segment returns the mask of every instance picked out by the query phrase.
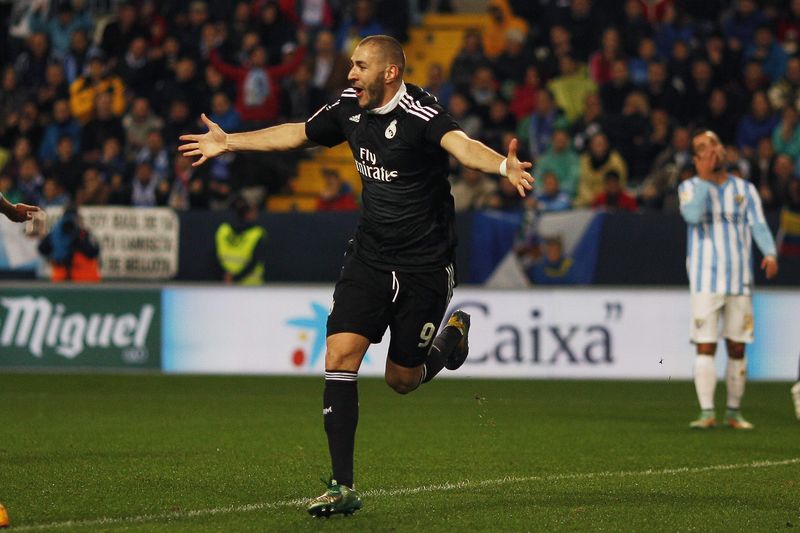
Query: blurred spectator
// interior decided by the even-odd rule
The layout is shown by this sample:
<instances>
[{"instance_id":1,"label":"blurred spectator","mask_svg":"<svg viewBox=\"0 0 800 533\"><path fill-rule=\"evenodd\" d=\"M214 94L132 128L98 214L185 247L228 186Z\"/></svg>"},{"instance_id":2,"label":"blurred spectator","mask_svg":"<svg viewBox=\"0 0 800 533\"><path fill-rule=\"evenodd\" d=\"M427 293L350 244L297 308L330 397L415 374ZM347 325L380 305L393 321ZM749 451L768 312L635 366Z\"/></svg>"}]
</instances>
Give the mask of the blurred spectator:
<instances>
[{"instance_id":1,"label":"blurred spectator","mask_svg":"<svg viewBox=\"0 0 800 533\"><path fill-rule=\"evenodd\" d=\"M763 14L759 11L757 2L754 0L735 0L733 9L727 14L723 16L722 23L722 27L730 47L734 50L743 50L747 43L752 41L757 28L767 22Z\"/></svg>"},{"instance_id":2,"label":"blurred spectator","mask_svg":"<svg viewBox=\"0 0 800 533\"><path fill-rule=\"evenodd\" d=\"M562 23L572 36L572 44L575 55L580 62L586 62L593 51L597 49L599 38L602 34L604 29L610 25L601 7L595 7L593 0L572 0L569 4L569 9Z\"/></svg>"},{"instance_id":3,"label":"blurred spectator","mask_svg":"<svg viewBox=\"0 0 800 533\"><path fill-rule=\"evenodd\" d=\"M31 156L21 161L15 187L19 194L19 201L29 205L41 205L41 190L44 180L37 162L35 158Z\"/></svg>"},{"instance_id":4,"label":"blurred spectator","mask_svg":"<svg viewBox=\"0 0 800 533\"><path fill-rule=\"evenodd\" d=\"M84 29L73 32L69 49L62 60L67 83L71 85L83 72L88 59L90 48L90 42L88 34Z\"/></svg>"},{"instance_id":5,"label":"blurred spectator","mask_svg":"<svg viewBox=\"0 0 800 533\"><path fill-rule=\"evenodd\" d=\"M723 86L735 83L739 73L740 59L739 55L733 53L727 47L723 36L719 33L715 32L705 37L704 41L705 49L705 57L711 66L713 72L713 76L716 83Z\"/></svg>"},{"instance_id":6,"label":"blurred spectator","mask_svg":"<svg viewBox=\"0 0 800 533\"><path fill-rule=\"evenodd\" d=\"M326 168L322 172L325 182L325 186L317 200L316 211L354 211L359 209L353 190L349 183L343 180L337 170Z\"/></svg>"},{"instance_id":7,"label":"blurred spectator","mask_svg":"<svg viewBox=\"0 0 800 533\"><path fill-rule=\"evenodd\" d=\"M70 196L65 192L63 187L55 177L49 177L44 180L40 208L59 207L67 206L70 202Z\"/></svg>"},{"instance_id":8,"label":"blurred spectator","mask_svg":"<svg viewBox=\"0 0 800 533\"><path fill-rule=\"evenodd\" d=\"M147 40L140 35L132 39L125 54L119 61L117 72L127 88L132 95L150 97L154 95L154 80L160 78L157 71L157 66L147 55Z\"/></svg>"},{"instance_id":9,"label":"blurred spectator","mask_svg":"<svg viewBox=\"0 0 800 533\"><path fill-rule=\"evenodd\" d=\"M645 96L637 90L631 93L626 97L618 127L614 132L609 134L613 146L620 152L628 167L628 187L636 187L648 171L652 162L649 156L650 114L650 109Z\"/></svg>"},{"instance_id":10,"label":"blurred spectator","mask_svg":"<svg viewBox=\"0 0 800 533\"><path fill-rule=\"evenodd\" d=\"M573 283L572 269L573 261L571 258L565 256L563 250L563 244L560 237L548 237L543 239L541 255L533 261L531 265L526 269L527 274L532 283L539 285L560 285Z\"/></svg>"},{"instance_id":11,"label":"blurred spectator","mask_svg":"<svg viewBox=\"0 0 800 533\"><path fill-rule=\"evenodd\" d=\"M539 209L543 212L554 212L565 211L571 209L571 204L570 195L561 190L558 178L555 172L551 171L546 171L542 174L541 185L535 195Z\"/></svg>"},{"instance_id":12,"label":"blurred spectator","mask_svg":"<svg viewBox=\"0 0 800 533\"><path fill-rule=\"evenodd\" d=\"M125 140L125 131L123 127L121 118L114 113L113 106L113 99L111 94L106 92L96 94L95 100L93 117L83 126L81 137L81 146L85 156L94 153L99 153L107 139L114 138L118 140L120 144ZM90 155L89 160L95 157Z\"/></svg>"},{"instance_id":13,"label":"blurred spectator","mask_svg":"<svg viewBox=\"0 0 800 533\"><path fill-rule=\"evenodd\" d=\"M798 51L798 43L800 43L800 0L790 0L788 13L783 14L777 22L777 39L782 44L784 49L792 55Z\"/></svg>"},{"instance_id":14,"label":"blurred spectator","mask_svg":"<svg viewBox=\"0 0 800 533\"><path fill-rule=\"evenodd\" d=\"M0 171L12 178L15 182L19 174L22 162L33 155L33 149L29 138L19 135L16 139L9 155L5 155L5 161Z\"/></svg>"},{"instance_id":15,"label":"blurred spectator","mask_svg":"<svg viewBox=\"0 0 800 533\"><path fill-rule=\"evenodd\" d=\"M531 195L525 198L521 197L517 189L508 179L501 177L498 182L498 186L496 191L489 201L487 207L503 211L517 211L523 208L525 204L531 201Z\"/></svg>"},{"instance_id":16,"label":"blurred spectator","mask_svg":"<svg viewBox=\"0 0 800 533\"><path fill-rule=\"evenodd\" d=\"M56 6L54 16L48 18L43 12L47 4L40 3L39 8L31 18L31 28L35 31L47 34L52 45L53 52L59 57L64 57L69 51L73 33L78 30L91 31L93 24L88 12L75 13L71 1L63 1Z\"/></svg>"},{"instance_id":17,"label":"blurred spectator","mask_svg":"<svg viewBox=\"0 0 800 533\"><path fill-rule=\"evenodd\" d=\"M647 38L654 45L656 44L650 38L653 33L652 27L649 23L646 15L645 8L651 6L652 2L644 2L640 0L626 0L624 3L624 12L622 22L620 26L620 31L623 41L623 47L624 53L628 56L633 56L639 49L642 42Z\"/></svg>"},{"instance_id":18,"label":"blurred spectator","mask_svg":"<svg viewBox=\"0 0 800 533\"><path fill-rule=\"evenodd\" d=\"M74 195L81 182L83 171L83 166L79 158L74 149L74 144L72 140L69 136L63 136L58 140L56 158L50 161L45 168L47 175L58 180L70 195Z\"/></svg>"},{"instance_id":19,"label":"blurred spectator","mask_svg":"<svg viewBox=\"0 0 800 533\"><path fill-rule=\"evenodd\" d=\"M197 117L190 114L189 106L186 100L182 99L176 99L171 103L162 132L165 143L170 152L175 152L178 144L180 135L196 131L197 125Z\"/></svg>"},{"instance_id":20,"label":"blurred spectator","mask_svg":"<svg viewBox=\"0 0 800 533\"><path fill-rule=\"evenodd\" d=\"M176 28L179 41L183 50L192 55L199 53L203 45L202 39L203 33L203 29L209 20L209 5L203 0L191 0L188 5L187 15L185 19L185 23L180 25Z\"/></svg>"},{"instance_id":21,"label":"blurred spectator","mask_svg":"<svg viewBox=\"0 0 800 533\"><path fill-rule=\"evenodd\" d=\"M769 185L769 192L763 191L768 194L771 193L770 203L771 207L777 208L781 208L788 205L791 200L789 196L791 184L798 179L795 169L794 163L787 155L779 154L774 158L773 171L772 176L773 180Z\"/></svg>"},{"instance_id":22,"label":"blurred spectator","mask_svg":"<svg viewBox=\"0 0 800 533\"><path fill-rule=\"evenodd\" d=\"M143 162L148 162L152 169L153 179L158 182L168 179L171 168L170 156L165 148L163 138L160 130L155 129L148 132L145 144L136 155L135 160L137 164Z\"/></svg>"},{"instance_id":23,"label":"blurred spectator","mask_svg":"<svg viewBox=\"0 0 800 533\"><path fill-rule=\"evenodd\" d=\"M450 102L448 107L448 111L464 132L472 138L477 138L480 134L482 122L479 116L472 111L469 99L463 93L457 92L451 96Z\"/></svg>"},{"instance_id":24,"label":"blurred spectator","mask_svg":"<svg viewBox=\"0 0 800 533\"><path fill-rule=\"evenodd\" d=\"M688 48L687 45L693 41L695 37L695 29L693 24L689 20L684 10L673 2L667 2L664 11L659 23L655 25L656 32L654 36L659 52L662 57L666 57L671 49L675 55L675 46L679 43Z\"/></svg>"},{"instance_id":25,"label":"blurred spectator","mask_svg":"<svg viewBox=\"0 0 800 533\"><path fill-rule=\"evenodd\" d=\"M169 197L170 189L169 183L165 180L159 181L154 174L152 165L147 161L141 161L136 164L133 178L131 198L131 205L135 207L150 207L166 205Z\"/></svg>"},{"instance_id":26,"label":"blurred spectator","mask_svg":"<svg viewBox=\"0 0 800 533\"><path fill-rule=\"evenodd\" d=\"M374 12L374 3L370 0L355 0L351 16L347 17L341 24L337 33L336 46L340 51L349 56L359 41L365 37L371 35L384 34L384 30L380 23L375 19Z\"/></svg>"},{"instance_id":27,"label":"blurred spectator","mask_svg":"<svg viewBox=\"0 0 800 533\"><path fill-rule=\"evenodd\" d=\"M218 124L221 128L227 132L236 132L241 130L242 124L240 115L232 105L228 95L224 92L219 92L214 94L211 100L211 112L208 116L214 122Z\"/></svg>"},{"instance_id":28,"label":"blurred spectator","mask_svg":"<svg viewBox=\"0 0 800 533\"><path fill-rule=\"evenodd\" d=\"M490 105L498 97L498 84L490 67L480 67L474 72L470 86L469 95L475 105L475 112L481 116L482 120L487 117Z\"/></svg>"},{"instance_id":29,"label":"blurred spectator","mask_svg":"<svg viewBox=\"0 0 800 533\"><path fill-rule=\"evenodd\" d=\"M54 226L50 232L40 243L38 247L39 253L49 260L51 268L51 281L56 282L100 282L99 254L100 250L99 246L89 231L84 227L76 209L71 207L65 210L61 218Z\"/></svg>"},{"instance_id":30,"label":"blurred spectator","mask_svg":"<svg viewBox=\"0 0 800 533\"><path fill-rule=\"evenodd\" d=\"M126 180L123 174L116 173L111 175L109 179L108 196L108 204L112 205L131 206L131 189L130 185Z\"/></svg>"},{"instance_id":31,"label":"blurred spectator","mask_svg":"<svg viewBox=\"0 0 800 533\"><path fill-rule=\"evenodd\" d=\"M114 62L121 58L134 38L147 35L146 30L140 25L136 8L132 1L123 1L118 6L116 20L111 21L104 29L100 45L100 47L110 59Z\"/></svg>"},{"instance_id":32,"label":"blurred spectator","mask_svg":"<svg viewBox=\"0 0 800 533\"><path fill-rule=\"evenodd\" d=\"M252 285L260 285L264 283L264 279L266 252L266 231L257 224L258 210L254 208L243 198L239 197L232 202L231 207L237 217L233 225L225 222L218 227L215 236L215 253L219 267L221 279L227 284Z\"/></svg>"},{"instance_id":33,"label":"blurred spectator","mask_svg":"<svg viewBox=\"0 0 800 533\"><path fill-rule=\"evenodd\" d=\"M580 156L571 146L571 139L567 130L559 128L554 131L550 148L535 162L535 176L544 179L545 175L552 173L558 180L558 189L570 197L574 197L577 191L580 169Z\"/></svg>"},{"instance_id":34,"label":"blurred spectator","mask_svg":"<svg viewBox=\"0 0 800 533\"><path fill-rule=\"evenodd\" d=\"M770 137L780 118L773 112L765 93L762 91L757 91L752 98L750 108L750 112L743 117L739 124L736 139L736 144L746 157L752 156L755 150L758 140L765 137Z\"/></svg>"},{"instance_id":35,"label":"blurred spectator","mask_svg":"<svg viewBox=\"0 0 800 533\"><path fill-rule=\"evenodd\" d=\"M598 94L590 94L586 96L585 113L572 127L572 132L574 148L579 152L583 152L588 149L589 139L597 133L609 130L610 126L608 117L604 113L600 98Z\"/></svg>"},{"instance_id":36,"label":"blurred spectator","mask_svg":"<svg viewBox=\"0 0 800 533\"><path fill-rule=\"evenodd\" d=\"M325 92L325 100L337 98L343 90L349 86L347 78L350 67L348 57L340 52L336 47L335 36L331 31L325 30L319 32L316 37L314 55L312 59L313 79L313 86Z\"/></svg>"},{"instance_id":37,"label":"blurred spectator","mask_svg":"<svg viewBox=\"0 0 800 533\"><path fill-rule=\"evenodd\" d=\"M524 70L519 66L535 64L535 57L532 51L527 45L525 33L518 29L508 29L505 35L505 44L504 49L501 54L494 59L493 64L495 76L505 85L511 87L522 82L524 75Z\"/></svg>"},{"instance_id":38,"label":"blurred spectator","mask_svg":"<svg viewBox=\"0 0 800 533\"><path fill-rule=\"evenodd\" d=\"M615 27L610 27L603 31L601 39L601 48L590 55L588 66L589 77L592 81L601 86L611 81L612 75L612 66L615 61L622 60L626 60L619 32Z\"/></svg>"},{"instance_id":39,"label":"blurred spectator","mask_svg":"<svg viewBox=\"0 0 800 533\"><path fill-rule=\"evenodd\" d=\"M684 167L692 164L692 159L690 141L690 133L688 129L683 127L677 127L672 134L671 144L658 154L655 159L649 173L643 181L640 194L640 200L643 207L655 210L661 210L664 206L668 196L676 194L680 173Z\"/></svg>"},{"instance_id":40,"label":"blurred spectator","mask_svg":"<svg viewBox=\"0 0 800 533\"><path fill-rule=\"evenodd\" d=\"M685 120L695 122L702 121L706 118L708 111L708 103L713 89L716 88L713 78L713 72L709 63L704 59L700 58L693 61L691 65L691 75L685 93L685 104L682 108Z\"/></svg>"},{"instance_id":41,"label":"blurred spectator","mask_svg":"<svg viewBox=\"0 0 800 533\"><path fill-rule=\"evenodd\" d=\"M663 109L654 109L650 112L649 129L649 137L646 149L647 165L647 171L650 170L651 161L655 159L660 152L668 147L671 141L673 127L670 121L670 117L667 111Z\"/></svg>"},{"instance_id":42,"label":"blurred spectator","mask_svg":"<svg viewBox=\"0 0 800 533\"><path fill-rule=\"evenodd\" d=\"M314 86L312 82L310 67L309 63L301 63L291 77L284 80L284 89L282 93L282 116L290 122L303 122L317 111L320 107L326 103L326 99L324 91ZM225 127L220 124L224 131L236 131ZM231 111L235 113L232 107Z\"/></svg>"},{"instance_id":43,"label":"blurred spectator","mask_svg":"<svg viewBox=\"0 0 800 533\"><path fill-rule=\"evenodd\" d=\"M54 104L58 100L69 98L69 91L62 65L57 62L52 62L47 65L45 76L45 83L37 90L36 99L40 110L43 114L50 115Z\"/></svg>"},{"instance_id":44,"label":"blurred spectator","mask_svg":"<svg viewBox=\"0 0 800 533\"><path fill-rule=\"evenodd\" d=\"M680 116L682 111L681 108L682 99L680 94L674 86L669 78L666 64L659 61L649 63L648 68L647 82L644 89L651 107L669 110L670 114Z\"/></svg>"},{"instance_id":45,"label":"blurred spectator","mask_svg":"<svg viewBox=\"0 0 800 533\"><path fill-rule=\"evenodd\" d=\"M197 209L207 209L209 205L208 200L208 194L205 181L203 177L202 170L191 166L191 159L183 157L175 157L173 164L173 173L172 186L168 202L168 205L174 209L180 210Z\"/></svg>"},{"instance_id":46,"label":"blurred spectator","mask_svg":"<svg viewBox=\"0 0 800 533\"><path fill-rule=\"evenodd\" d=\"M774 172L776 155L773 144L769 138L764 138L759 141L755 156L750 160L750 166L749 179L757 189L761 198L763 208L768 209L772 209L776 207L775 203L776 199L772 189L772 184L776 182Z\"/></svg>"},{"instance_id":47,"label":"blurred spectator","mask_svg":"<svg viewBox=\"0 0 800 533\"><path fill-rule=\"evenodd\" d=\"M483 30L483 50L487 58L494 59L501 55L506 49L508 34L515 31L522 36L528 34L528 26L524 19L515 16L512 11L507 0L489 0L488 5L488 12L490 17L490 21L487 28Z\"/></svg>"},{"instance_id":48,"label":"blurred spectator","mask_svg":"<svg viewBox=\"0 0 800 533\"><path fill-rule=\"evenodd\" d=\"M739 114L731 107L727 93L723 89L715 88L711 93L708 102L708 111L703 121L699 124L705 128L715 132L719 132L719 137L724 144L731 144L735 142L737 125L739 121Z\"/></svg>"},{"instance_id":49,"label":"blurred spectator","mask_svg":"<svg viewBox=\"0 0 800 533\"><path fill-rule=\"evenodd\" d=\"M453 84L446 78L442 64L435 62L428 67L427 80L424 87L427 91L437 98L440 105L445 108L448 107L450 98L455 90Z\"/></svg>"},{"instance_id":50,"label":"blurred spectator","mask_svg":"<svg viewBox=\"0 0 800 533\"><path fill-rule=\"evenodd\" d=\"M614 114L621 114L625 99L635 88L629 77L627 64L625 60L614 60L611 66L611 77L609 81L600 87L600 95L604 109L607 113Z\"/></svg>"},{"instance_id":51,"label":"blurred spectator","mask_svg":"<svg viewBox=\"0 0 800 533\"><path fill-rule=\"evenodd\" d=\"M644 38L638 46L637 54L628 61L628 65L631 81L638 87L643 87L647 85L648 77L648 68L651 63L658 60L657 52L655 44L653 40L649 38Z\"/></svg>"},{"instance_id":52,"label":"blurred spectator","mask_svg":"<svg viewBox=\"0 0 800 533\"><path fill-rule=\"evenodd\" d=\"M800 57L794 56L788 59L784 76L773 83L768 90L768 95L770 102L774 109L782 109L788 105L800 110ZM798 5L800 5L800 0L798 0Z\"/></svg>"},{"instance_id":53,"label":"blurred spectator","mask_svg":"<svg viewBox=\"0 0 800 533\"><path fill-rule=\"evenodd\" d=\"M298 40L295 34L295 26L284 16L283 12L276 1L268 1L261 4L258 22L257 20L256 29L260 35L261 39L261 44L265 47L269 65L276 66L281 63L282 53L283 46L290 42L294 42Z\"/></svg>"},{"instance_id":54,"label":"blurred spectator","mask_svg":"<svg viewBox=\"0 0 800 533\"><path fill-rule=\"evenodd\" d=\"M769 85L769 81L763 71L763 68L759 62L755 61L747 61L745 65L739 84L733 86L733 91L737 96L742 108L746 108L756 92L768 90Z\"/></svg>"},{"instance_id":55,"label":"blurred spectator","mask_svg":"<svg viewBox=\"0 0 800 533\"><path fill-rule=\"evenodd\" d=\"M504 143L504 137L507 132L512 132L516 130L516 120L509 112L507 103L501 98L497 98L490 104L488 116L483 122L480 139L486 145L499 153L506 153L508 145Z\"/></svg>"},{"instance_id":56,"label":"blurred spectator","mask_svg":"<svg viewBox=\"0 0 800 533\"><path fill-rule=\"evenodd\" d=\"M578 193L575 204L582 207L590 205L599 193L603 191L605 174L612 171L616 172L620 178L620 184L623 188L627 181L627 166L624 160L618 152L610 147L608 137L603 133L596 133L590 139L588 151L581 156L581 171L578 188Z\"/></svg>"},{"instance_id":57,"label":"blurred spectator","mask_svg":"<svg viewBox=\"0 0 800 533\"><path fill-rule=\"evenodd\" d=\"M83 171L82 183L75 194L75 204L78 206L102 206L108 204L109 194L109 187L103 180L103 178L98 168L94 166L89 166Z\"/></svg>"},{"instance_id":58,"label":"blurred spectator","mask_svg":"<svg viewBox=\"0 0 800 533\"><path fill-rule=\"evenodd\" d=\"M122 118L122 124L126 137L126 147L125 151L127 159L133 158L140 149L145 146L147 136L150 131L162 129L164 123L162 119L151 111L149 101L143 97L138 97L134 99L129 112Z\"/></svg>"},{"instance_id":59,"label":"blurred spectator","mask_svg":"<svg viewBox=\"0 0 800 533\"><path fill-rule=\"evenodd\" d=\"M43 85L45 81L45 74L50 54L48 38L43 32L34 32L27 38L26 47L17 57L14 66L15 70L18 75L19 84L23 87L29 90L34 90Z\"/></svg>"},{"instance_id":60,"label":"blurred spectator","mask_svg":"<svg viewBox=\"0 0 800 533\"><path fill-rule=\"evenodd\" d=\"M97 162L97 165L106 181L110 181L111 177L117 174L124 175L127 171L127 165L122 153L122 146L119 138L111 136L104 140L100 156Z\"/></svg>"},{"instance_id":61,"label":"blurred spectator","mask_svg":"<svg viewBox=\"0 0 800 533\"><path fill-rule=\"evenodd\" d=\"M537 105L534 112L520 122L516 132L521 142L526 144L529 158L535 159L542 155L549 147L553 133L558 125L563 125L559 111L556 107L552 93L546 89L540 89L537 95Z\"/></svg>"},{"instance_id":62,"label":"blurred spectator","mask_svg":"<svg viewBox=\"0 0 800 533\"><path fill-rule=\"evenodd\" d=\"M787 185L786 203L781 211L780 218L780 224L777 241L779 251L782 257L800 257L800 180L795 176ZM796 402L796 409L800 407ZM800 409L798 409L798 415L800 415Z\"/></svg>"},{"instance_id":63,"label":"blurred spectator","mask_svg":"<svg viewBox=\"0 0 800 533\"><path fill-rule=\"evenodd\" d=\"M99 93L110 93L112 111L115 116L121 116L125 109L124 85L118 76L108 73L104 55L101 51L94 51L89 54L87 73L76 79L70 86L70 105L73 116L83 124L89 121L94 111L95 100Z\"/></svg>"},{"instance_id":64,"label":"blurred spectator","mask_svg":"<svg viewBox=\"0 0 800 533\"><path fill-rule=\"evenodd\" d=\"M517 120L521 120L534 111L536 103L536 96L541 85L541 80L537 68L530 64L525 70L525 75L522 83L515 86L509 106L509 110L513 113ZM551 89L556 93L555 89Z\"/></svg>"},{"instance_id":65,"label":"blurred spectator","mask_svg":"<svg viewBox=\"0 0 800 533\"><path fill-rule=\"evenodd\" d=\"M23 88L19 87L16 71L12 66L6 66L2 72L2 80L0 84L0 131L4 131L9 116L18 112L27 96Z\"/></svg>"},{"instance_id":66,"label":"blurred spectator","mask_svg":"<svg viewBox=\"0 0 800 533\"><path fill-rule=\"evenodd\" d=\"M586 97L590 94L597 92L597 86L587 75L586 69L577 63L572 55L566 54L559 58L559 75L548 83L548 87L553 93L556 104L564 113L567 120L572 123L579 119L585 112Z\"/></svg>"},{"instance_id":67,"label":"blurred spectator","mask_svg":"<svg viewBox=\"0 0 800 533\"><path fill-rule=\"evenodd\" d=\"M35 151L42 139L43 130L40 124L40 118L38 108L34 101L25 101L22 105L20 110L15 111L9 114L7 118L0 142L5 145L11 145L18 137L27 137L30 142L32 149Z\"/></svg>"},{"instance_id":68,"label":"blurred spectator","mask_svg":"<svg viewBox=\"0 0 800 533\"><path fill-rule=\"evenodd\" d=\"M793 160L797 161L800 157L800 132L798 112L794 106L788 106L782 110L781 120L776 126L772 133L771 137L775 152L789 155Z\"/></svg>"},{"instance_id":69,"label":"blurred spectator","mask_svg":"<svg viewBox=\"0 0 800 533\"><path fill-rule=\"evenodd\" d=\"M280 92L278 82L283 78L293 73L302 63L305 53L305 47L301 46L294 55L290 62L277 66L267 67L267 53L265 48L257 45L251 52L246 66L238 67L223 62L216 49L212 50L210 57L212 64L221 74L237 83L237 100L236 107L247 128L262 126L274 122L278 116Z\"/></svg>"},{"instance_id":70,"label":"blurred spectator","mask_svg":"<svg viewBox=\"0 0 800 533\"><path fill-rule=\"evenodd\" d=\"M71 116L68 101L62 99L55 102L53 108L53 119L45 129L43 138L38 153L40 160L43 164L47 164L51 162L56 158L57 152L57 144L62 137L69 137L72 141L73 156L80 152L81 144L81 134L80 125Z\"/></svg>"},{"instance_id":71,"label":"blurred spectator","mask_svg":"<svg viewBox=\"0 0 800 533\"><path fill-rule=\"evenodd\" d=\"M764 72L773 83L780 79L785 73L788 56L779 43L775 41L774 36L770 27L766 25L762 25L756 29L753 41L746 48L744 54L744 60L755 60L762 64Z\"/></svg>"},{"instance_id":72,"label":"blurred spectator","mask_svg":"<svg viewBox=\"0 0 800 533\"><path fill-rule=\"evenodd\" d=\"M601 208L608 212L627 211L637 211L637 206L636 199L630 195L622 188L619 174L614 171L610 171L605 174L603 181L603 189L595 198L591 203L591 207L596 209Z\"/></svg>"},{"instance_id":73,"label":"blurred spectator","mask_svg":"<svg viewBox=\"0 0 800 533\"><path fill-rule=\"evenodd\" d=\"M661 57L668 57L667 64L667 69L671 76L673 84L681 90L684 90L688 83L690 77L691 67L691 51L686 41L678 40L672 46L671 52L666 56L660 52Z\"/></svg>"},{"instance_id":74,"label":"blurred spectator","mask_svg":"<svg viewBox=\"0 0 800 533\"><path fill-rule=\"evenodd\" d=\"M450 78L456 89L456 91L467 92L472 81L473 74L480 68L489 66L489 62L483 52L481 41L481 35L478 29L470 29L465 32L462 46L450 67Z\"/></svg>"},{"instance_id":75,"label":"blurred spectator","mask_svg":"<svg viewBox=\"0 0 800 533\"><path fill-rule=\"evenodd\" d=\"M210 94L197 90L196 61L189 57L181 57L175 62L173 74L165 80L161 89L158 101L162 107L156 112L165 113L170 109L172 102L183 99L188 105L190 115L196 116L202 111L206 110L210 102Z\"/></svg>"},{"instance_id":76,"label":"blurred spectator","mask_svg":"<svg viewBox=\"0 0 800 533\"><path fill-rule=\"evenodd\" d=\"M461 174L455 181L451 188L451 193L453 196L455 204L455 211L460 212L482 209L488 206L497 189L497 184L488 176L480 171L464 167L461 172Z\"/></svg>"}]
</instances>

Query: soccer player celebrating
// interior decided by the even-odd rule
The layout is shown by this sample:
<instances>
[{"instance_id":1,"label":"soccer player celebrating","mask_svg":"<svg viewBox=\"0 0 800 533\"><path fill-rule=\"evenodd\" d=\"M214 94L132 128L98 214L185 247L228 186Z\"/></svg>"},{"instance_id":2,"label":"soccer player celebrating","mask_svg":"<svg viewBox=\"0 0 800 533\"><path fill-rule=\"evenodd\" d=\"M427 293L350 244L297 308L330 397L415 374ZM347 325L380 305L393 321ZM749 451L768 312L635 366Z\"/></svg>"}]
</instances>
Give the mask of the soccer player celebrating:
<instances>
[{"instance_id":1,"label":"soccer player celebrating","mask_svg":"<svg viewBox=\"0 0 800 533\"><path fill-rule=\"evenodd\" d=\"M333 297L334 304L328 318L323 417L334 474L325 493L309 502L308 512L313 516L355 512L363 505L353 486L354 439L358 420L357 373L370 343L379 343L387 327L392 331L384 379L397 393L407 394L435 377L444 367L454 371L467 359L469 316L462 311L455 311L439 334L435 335L456 285L454 209L448 182L448 153L467 167L507 177L522 197L532 187L531 162L520 162L516 155L517 141L512 139L506 158L466 135L430 93L403 81L405 55L398 40L378 34L363 39L352 53L348 87L337 100L321 108L304 123L289 123L251 132L228 134L203 115L208 133L182 136L180 150L188 157L200 156L193 166L225 152L248 150L275 151L293 149L317 144L330 147L348 141L362 180L363 211L355 236L351 241Z\"/></svg>"},{"instance_id":2,"label":"soccer player celebrating","mask_svg":"<svg viewBox=\"0 0 800 533\"><path fill-rule=\"evenodd\" d=\"M728 174L724 167L725 151L717 135L710 131L702 131L692 138L693 161L698 175L683 182L679 188L680 210L688 226L687 265L691 296L691 341L696 344L697 355L694 367L694 382L701 409L700 417L689 425L694 429L707 429L715 426L714 401L716 378L714 355L720 334L719 323L722 317L721 335L726 339L728 357L726 374L727 392L727 409L725 423L732 428L745 430L754 428L740 413L740 403L745 389L746 373L745 344L753 342L753 317L752 294L753 279L751 251L753 238L764 256L761 266L769 280L778 273L775 243L765 220L759 195L752 183Z\"/></svg>"},{"instance_id":3,"label":"soccer player celebrating","mask_svg":"<svg viewBox=\"0 0 800 533\"><path fill-rule=\"evenodd\" d=\"M21 203L13 204L10 202L0 193L0 213L2 213L10 220L14 222L24 222L32 218L34 213L40 211L39 207L29 205Z\"/></svg>"}]
</instances>

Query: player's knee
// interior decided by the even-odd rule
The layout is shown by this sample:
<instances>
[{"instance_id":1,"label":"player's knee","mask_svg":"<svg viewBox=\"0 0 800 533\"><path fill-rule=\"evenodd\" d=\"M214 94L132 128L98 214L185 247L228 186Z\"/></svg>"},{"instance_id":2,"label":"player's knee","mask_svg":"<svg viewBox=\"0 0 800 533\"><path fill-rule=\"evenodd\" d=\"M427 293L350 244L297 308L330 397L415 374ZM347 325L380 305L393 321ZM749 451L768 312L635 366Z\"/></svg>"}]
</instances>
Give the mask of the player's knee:
<instances>
[{"instance_id":1,"label":"player's knee","mask_svg":"<svg viewBox=\"0 0 800 533\"><path fill-rule=\"evenodd\" d=\"M413 391L418 387L419 383L410 381L393 375L385 375L386 382L393 390L399 394L404 395L409 393Z\"/></svg>"},{"instance_id":2,"label":"player's knee","mask_svg":"<svg viewBox=\"0 0 800 533\"><path fill-rule=\"evenodd\" d=\"M744 358L745 352L745 345L742 343L728 342L727 349L729 357L733 359L740 359Z\"/></svg>"}]
</instances>

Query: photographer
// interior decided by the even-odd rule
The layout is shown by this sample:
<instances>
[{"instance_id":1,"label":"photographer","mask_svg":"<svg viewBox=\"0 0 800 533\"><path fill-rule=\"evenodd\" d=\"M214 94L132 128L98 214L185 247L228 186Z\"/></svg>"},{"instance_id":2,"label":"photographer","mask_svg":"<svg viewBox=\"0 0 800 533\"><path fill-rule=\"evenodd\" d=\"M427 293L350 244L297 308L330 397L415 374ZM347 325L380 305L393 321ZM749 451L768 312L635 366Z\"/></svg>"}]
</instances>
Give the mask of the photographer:
<instances>
[{"instance_id":1,"label":"photographer","mask_svg":"<svg viewBox=\"0 0 800 533\"><path fill-rule=\"evenodd\" d=\"M99 258L99 247L89 232L82 226L80 218L75 207L70 207L65 210L59 222L55 224L51 231L41 242L38 248L39 252L49 260L52 268L51 281L56 282L71 281L88 283L100 281Z\"/></svg>"}]
</instances>

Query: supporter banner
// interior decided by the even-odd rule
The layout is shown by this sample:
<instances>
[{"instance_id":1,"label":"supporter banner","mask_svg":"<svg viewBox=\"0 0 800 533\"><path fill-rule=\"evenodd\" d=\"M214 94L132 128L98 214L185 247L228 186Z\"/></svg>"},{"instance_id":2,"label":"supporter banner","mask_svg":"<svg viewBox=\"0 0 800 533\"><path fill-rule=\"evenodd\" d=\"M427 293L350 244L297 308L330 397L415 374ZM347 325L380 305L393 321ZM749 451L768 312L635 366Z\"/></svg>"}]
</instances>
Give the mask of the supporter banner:
<instances>
[{"instance_id":1,"label":"supporter banner","mask_svg":"<svg viewBox=\"0 0 800 533\"><path fill-rule=\"evenodd\" d=\"M553 378L691 379L694 351L689 341L689 291L679 290L541 290L513 291L457 289L450 310L460 307L471 313L470 357L462 370L444 375L456 377ZM163 369L170 372L297 374L321 374L324 368L325 328L333 290L329 288L285 288L249 289L225 288L166 288L163 297L164 320ZM792 317L796 316L797 293L760 293L756 300L756 338L761 339L748 351L752 378L786 380L796 377L800 330L792 325ZM359 374L363 375L383 375L389 335L388 331L381 344L371 347ZM726 358L718 357L720 376Z\"/></svg>"},{"instance_id":2,"label":"supporter banner","mask_svg":"<svg viewBox=\"0 0 800 533\"><path fill-rule=\"evenodd\" d=\"M4 288L0 293L0 367L95 368L160 368L161 321L160 290L59 289L35 290L10 289Z\"/></svg>"},{"instance_id":3,"label":"supporter banner","mask_svg":"<svg viewBox=\"0 0 800 533\"><path fill-rule=\"evenodd\" d=\"M88 207L80 209L80 214L86 227L90 230L99 242L101 251L101 274L104 279L171 279L177 274L179 235L179 221L174 211L167 208Z\"/></svg>"}]
</instances>

